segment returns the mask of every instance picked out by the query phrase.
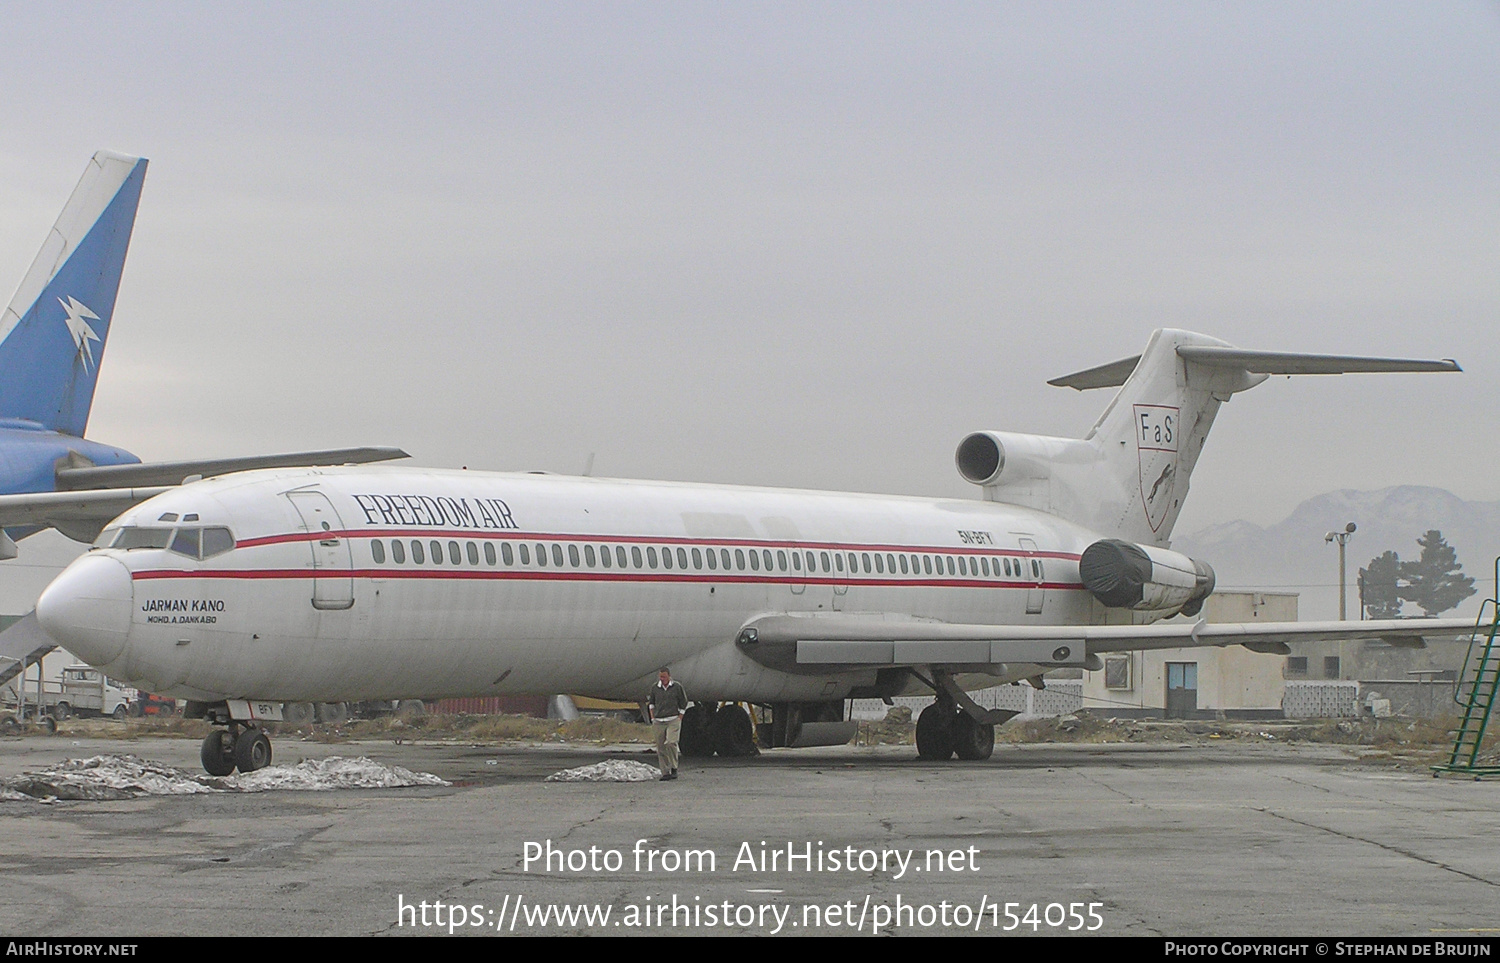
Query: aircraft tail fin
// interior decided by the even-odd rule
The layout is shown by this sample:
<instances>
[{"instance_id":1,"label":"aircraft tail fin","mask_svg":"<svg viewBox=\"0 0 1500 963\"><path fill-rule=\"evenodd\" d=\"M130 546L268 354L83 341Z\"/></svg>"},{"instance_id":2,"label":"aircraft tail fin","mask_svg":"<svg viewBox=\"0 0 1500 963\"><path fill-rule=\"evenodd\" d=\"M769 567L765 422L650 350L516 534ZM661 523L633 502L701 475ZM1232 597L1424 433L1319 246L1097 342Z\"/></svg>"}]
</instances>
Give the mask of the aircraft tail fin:
<instances>
[{"instance_id":1,"label":"aircraft tail fin","mask_svg":"<svg viewBox=\"0 0 1500 963\"><path fill-rule=\"evenodd\" d=\"M1457 362L1247 351L1203 335L1173 328L1154 331L1143 354L1052 380L1049 384L1082 390L1118 386L1119 391L1084 440L1075 440L996 432L981 432L965 438L958 451L958 466L965 479L983 486L988 499L1048 510L1104 534L1147 545L1166 546L1188 491L1190 478L1220 405L1234 394L1259 385L1271 375L1460 371Z\"/></svg>"},{"instance_id":2,"label":"aircraft tail fin","mask_svg":"<svg viewBox=\"0 0 1500 963\"><path fill-rule=\"evenodd\" d=\"M102 150L94 155L8 307L0 316L0 417L28 420L69 435L84 435L148 161Z\"/></svg>"}]
</instances>

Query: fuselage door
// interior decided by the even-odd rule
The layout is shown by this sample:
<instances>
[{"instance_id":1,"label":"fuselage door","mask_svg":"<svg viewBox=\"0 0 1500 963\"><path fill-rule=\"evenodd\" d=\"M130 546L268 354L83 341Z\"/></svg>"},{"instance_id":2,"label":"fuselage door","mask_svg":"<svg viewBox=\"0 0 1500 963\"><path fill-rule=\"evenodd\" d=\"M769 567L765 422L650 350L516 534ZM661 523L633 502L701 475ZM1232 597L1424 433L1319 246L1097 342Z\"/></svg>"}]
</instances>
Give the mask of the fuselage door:
<instances>
[{"instance_id":1,"label":"fuselage door","mask_svg":"<svg viewBox=\"0 0 1500 963\"><path fill-rule=\"evenodd\" d=\"M1036 555L1038 545L1032 538L1022 537L1018 539L1020 546L1028 555L1020 560L1023 567L1023 577L1033 582L1032 587L1028 589L1026 610L1027 614L1038 614L1042 612L1045 600L1045 588L1044 584L1045 572L1043 560Z\"/></svg>"},{"instance_id":2,"label":"fuselage door","mask_svg":"<svg viewBox=\"0 0 1500 963\"><path fill-rule=\"evenodd\" d=\"M306 490L286 493L303 523L305 531L314 537L308 539L315 576L313 580L312 606L321 610L341 610L351 608L354 604L351 551L346 539L340 536L344 526L328 498L321 492Z\"/></svg>"}]
</instances>

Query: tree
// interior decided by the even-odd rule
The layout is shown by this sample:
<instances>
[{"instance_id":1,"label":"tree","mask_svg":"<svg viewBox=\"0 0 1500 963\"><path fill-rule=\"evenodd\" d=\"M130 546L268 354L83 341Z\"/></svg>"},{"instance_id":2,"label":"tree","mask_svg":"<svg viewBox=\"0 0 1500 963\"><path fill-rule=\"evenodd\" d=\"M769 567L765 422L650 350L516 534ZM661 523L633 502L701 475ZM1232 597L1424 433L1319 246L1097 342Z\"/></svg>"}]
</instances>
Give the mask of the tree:
<instances>
[{"instance_id":1,"label":"tree","mask_svg":"<svg viewBox=\"0 0 1500 963\"><path fill-rule=\"evenodd\" d=\"M1361 601L1368 616L1375 619L1388 619L1400 617L1402 604L1401 583L1403 566L1396 551L1387 551L1370 561L1368 568L1359 569L1358 580Z\"/></svg>"},{"instance_id":2,"label":"tree","mask_svg":"<svg viewBox=\"0 0 1500 963\"><path fill-rule=\"evenodd\" d=\"M1402 600L1415 603L1430 617L1453 608L1474 593L1474 579L1461 574L1461 565L1457 560L1455 550L1447 544L1438 530L1430 530L1416 540L1422 549L1419 560L1400 563L1401 575L1407 584L1399 588L1399 595Z\"/></svg>"}]
</instances>

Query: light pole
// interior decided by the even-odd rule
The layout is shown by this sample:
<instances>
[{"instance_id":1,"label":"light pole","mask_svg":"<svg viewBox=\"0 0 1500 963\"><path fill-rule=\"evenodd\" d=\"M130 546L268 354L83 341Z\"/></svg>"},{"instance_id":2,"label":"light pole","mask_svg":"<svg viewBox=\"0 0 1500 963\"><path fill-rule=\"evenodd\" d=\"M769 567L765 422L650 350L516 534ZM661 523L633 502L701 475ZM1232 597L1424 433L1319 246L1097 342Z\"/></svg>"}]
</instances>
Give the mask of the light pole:
<instances>
[{"instance_id":1,"label":"light pole","mask_svg":"<svg viewBox=\"0 0 1500 963\"><path fill-rule=\"evenodd\" d=\"M1339 551L1339 621L1346 621L1346 542L1356 530L1356 524L1351 522L1346 525L1344 532L1328 532L1325 536L1325 542L1337 542Z\"/></svg>"}]
</instances>

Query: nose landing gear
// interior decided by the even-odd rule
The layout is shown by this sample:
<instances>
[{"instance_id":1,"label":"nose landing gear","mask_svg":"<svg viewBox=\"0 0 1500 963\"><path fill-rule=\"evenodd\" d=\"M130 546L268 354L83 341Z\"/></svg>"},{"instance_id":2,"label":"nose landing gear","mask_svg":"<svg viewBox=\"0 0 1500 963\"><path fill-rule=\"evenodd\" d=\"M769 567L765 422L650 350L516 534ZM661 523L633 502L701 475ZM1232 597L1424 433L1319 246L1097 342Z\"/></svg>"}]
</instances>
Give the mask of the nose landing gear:
<instances>
[{"instance_id":1,"label":"nose landing gear","mask_svg":"<svg viewBox=\"0 0 1500 963\"><path fill-rule=\"evenodd\" d=\"M230 721L225 729L216 729L205 738L200 748L200 759L204 769L210 776L230 776L237 768L242 773L249 773L268 766L272 760L272 747L268 736L260 728Z\"/></svg>"}]
</instances>

